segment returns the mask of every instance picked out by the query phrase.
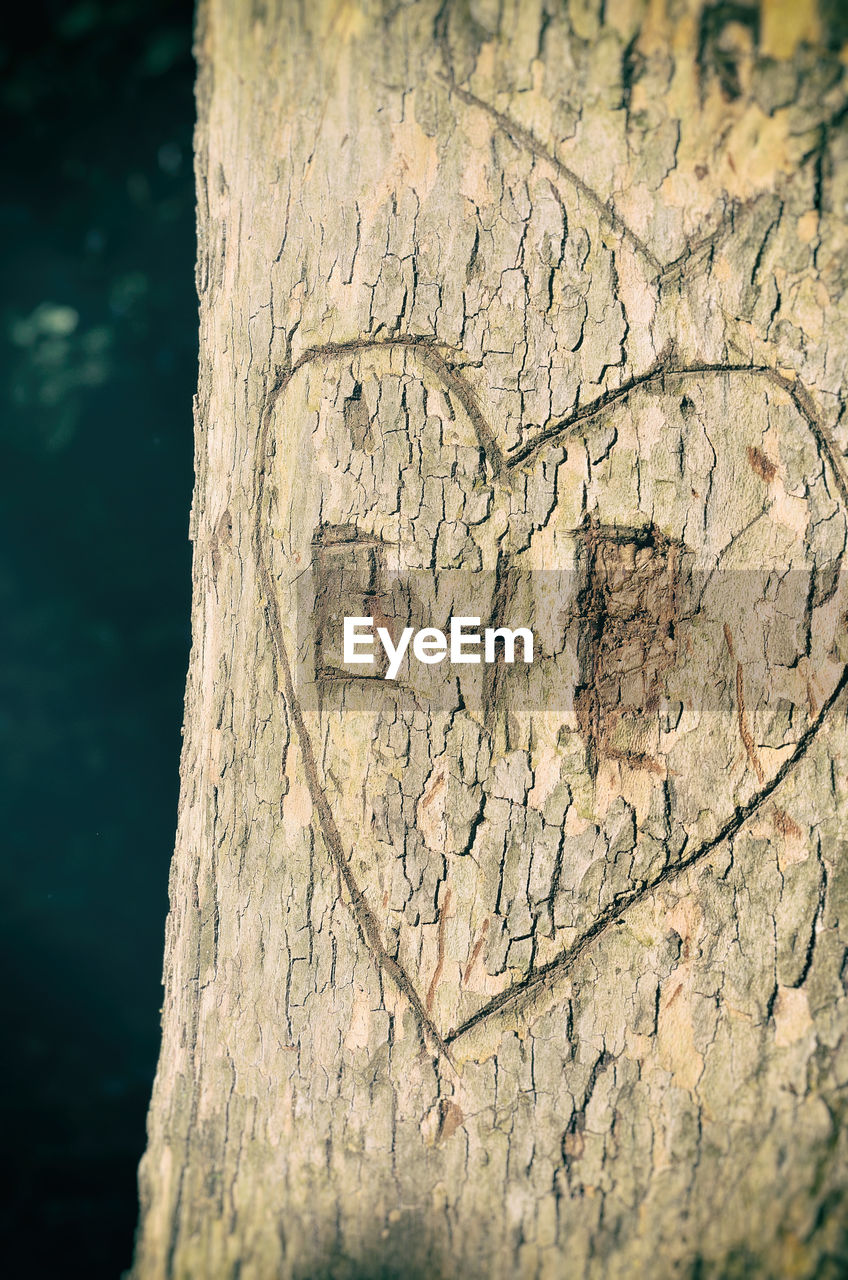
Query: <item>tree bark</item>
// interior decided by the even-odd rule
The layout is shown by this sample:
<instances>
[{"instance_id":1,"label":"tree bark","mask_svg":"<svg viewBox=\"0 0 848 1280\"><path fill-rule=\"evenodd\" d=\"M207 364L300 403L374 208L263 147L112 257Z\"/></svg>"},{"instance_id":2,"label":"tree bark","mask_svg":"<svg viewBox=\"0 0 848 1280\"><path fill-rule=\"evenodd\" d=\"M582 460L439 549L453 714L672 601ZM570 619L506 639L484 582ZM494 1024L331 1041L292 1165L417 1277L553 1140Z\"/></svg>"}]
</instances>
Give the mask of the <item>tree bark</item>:
<instances>
[{"instance_id":1,"label":"tree bark","mask_svg":"<svg viewBox=\"0 0 848 1280\"><path fill-rule=\"evenodd\" d=\"M539 0L312 0L201 0L197 31L200 371L196 410L193 643L186 698L181 800L164 963L163 1042L140 1175L141 1213L134 1278L421 1277L840 1276L848 1264L845 1087L848 1080L848 784L845 417L848 82L838 8ZM341 616L446 630L452 614L534 631L534 663L401 665L397 680L344 661Z\"/></svg>"}]
</instances>

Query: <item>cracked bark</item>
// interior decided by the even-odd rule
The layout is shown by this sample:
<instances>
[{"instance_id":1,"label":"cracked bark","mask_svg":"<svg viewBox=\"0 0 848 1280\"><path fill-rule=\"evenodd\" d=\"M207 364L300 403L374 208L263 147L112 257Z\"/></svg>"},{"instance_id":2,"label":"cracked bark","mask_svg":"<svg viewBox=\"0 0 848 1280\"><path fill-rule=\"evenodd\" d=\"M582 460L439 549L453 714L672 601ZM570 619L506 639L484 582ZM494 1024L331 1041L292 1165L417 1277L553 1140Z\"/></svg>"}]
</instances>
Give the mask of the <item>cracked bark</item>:
<instances>
[{"instance_id":1,"label":"cracked bark","mask_svg":"<svg viewBox=\"0 0 848 1280\"><path fill-rule=\"evenodd\" d=\"M848 535L844 399L848 84L837 9L680 5L512 3L261 3L203 0L197 25L200 372L196 411L193 648L187 688L181 798L166 942L162 1048L143 1163L135 1280L348 1276L838 1276L848 1261L844 1091L848 1073L848 645L843 561ZM387 627L442 625L450 612L534 628L540 652L532 667L401 669L396 683L346 668L339 656L339 618L363 611Z\"/></svg>"}]
</instances>

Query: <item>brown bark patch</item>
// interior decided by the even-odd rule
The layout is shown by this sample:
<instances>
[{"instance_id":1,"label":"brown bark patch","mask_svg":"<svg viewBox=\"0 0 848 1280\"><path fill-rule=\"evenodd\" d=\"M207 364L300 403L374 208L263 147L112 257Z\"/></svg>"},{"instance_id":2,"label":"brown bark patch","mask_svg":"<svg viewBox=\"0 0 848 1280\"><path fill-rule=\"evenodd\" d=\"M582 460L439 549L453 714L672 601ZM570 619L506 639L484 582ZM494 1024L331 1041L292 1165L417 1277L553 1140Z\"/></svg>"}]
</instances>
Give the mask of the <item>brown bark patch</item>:
<instances>
[{"instance_id":1,"label":"brown bark patch","mask_svg":"<svg viewBox=\"0 0 848 1280\"><path fill-rule=\"evenodd\" d=\"M775 477L777 470L775 463L770 459L758 448L754 446L748 446L747 451L748 461L753 471L766 483L770 483Z\"/></svg>"},{"instance_id":2,"label":"brown bark patch","mask_svg":"<svg viewBox=\"0 0 848 1280\"><path fill-rule=\"evenodd\" d=\"M589 521L585 530L585 580L579 596L578 615L584 631L581 638L583 682L575 700L579 727L589 749L590 768L596 772L599 757L624 761L633 767L663 772L651 749L655 732L655 721L664 689L664 677L676 659L682 546L653 527L642 529L613 528Z\"/></svg>"},{"instance_id":3,"label":"brown bark patch","mask_svg":"<svg viewBox=\"0 0 848 1280\"><path fill-rule=\"evenodd\" d=\"M362 396L362 386L357 382L351 395L344 403L344 420L355 448L360 450L371 451L373 447L371 427L371 417L366 403Z\"/></svg>"},{"instance_id":4,"label":"brown bark patch","mask_svg":"<svg viewBox=\"0 0 848 1280\"><path fill-rule=\"evenodd\" d=\"M779 808L775 807L772 817L775 828L785 837L792 837L800 840L803 836L801 829L788 813Z\"/></svg>"},{"instance_id":5,"label":"brown bark patch","mask_svg":"<svg viewBox=\"0 0 848 1280\"><path fill-rule=\"evenodd\" d=\"M438 1141L446 1141L451 1138L464 1122L464 1115L460 1107L450 1099L442 1098L439 1104L439 1122Z\"/></svg>"}]
</instances>

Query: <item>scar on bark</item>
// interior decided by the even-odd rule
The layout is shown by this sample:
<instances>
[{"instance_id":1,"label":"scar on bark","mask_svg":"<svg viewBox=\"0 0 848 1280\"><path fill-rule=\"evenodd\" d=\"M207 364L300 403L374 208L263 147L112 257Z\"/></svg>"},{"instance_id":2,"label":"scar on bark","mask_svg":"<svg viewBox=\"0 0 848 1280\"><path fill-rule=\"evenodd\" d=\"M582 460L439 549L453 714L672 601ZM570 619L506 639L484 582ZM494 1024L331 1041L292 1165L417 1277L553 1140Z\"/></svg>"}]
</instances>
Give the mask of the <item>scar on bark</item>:
<instances>
[{"instance_id":1,"label":"scar on bark","mask_svg":"<svg viewBox=\"0 0 848 1280\"><path fill-rule=\"evenodd\" d=\"M480 933L475 942L463 975L463 984L467 985L476 962L485 943L490 921L488 916L483 922Z\"/></svg>"},{"instance_id":2,"label":"scar on bark","mask_svg":"<svg viewBox=\"0 0 848 1280\"><path fill-rule=\"evenodd\" d=\"M439 1102L439 1126L436 1141L443 1142L448 1141L464 1122L464 1115L460 1107L449 1098L441 1098Z\"/></svg>"},{"instance_id":3,"label":"scar on bark","mask_svg":"<svg viewBox=\"0 0 848 1280\"><path fill-rule=\"evenodd\" d=\"M757 447L749 445L747 451L747 455L750 466L759 477L766 483L770 483L774 478L777 472L776 464L770 459Z\"/></svg>"},{"instance_id":4,"label":"scar on bark","mask_svg":"<svg viewBox=\"0 0 848 1280\"><path fill-rule=\"evenodd\" d=\"M355 448L362 451L371 452L373 448L373 443L371 429L371 419L367 404L362 398L362 384L357 381L350 396L344 403L344 421L353 441Z\"/></svg>"},{"instance_id":5,"label":"scar on bark","mask_svg":"<svg viewBox=\"0 0 848 1280\"><path fill-rule=\"evenodd\" d=\"M385 628L396 646L405 627L419 629L427 625L425 605L416 592L414 582L403 575L391 575L388 569L388 551L397 549L396 545L362 530L354 524L334 525L321 523L313 534L311 553L312 593L308 610L309 635L314 636L314 675L321 707L321 691L331 683L370 684L377 680L384 691L395 692L409 687L400 677L385 686L384 681L389 663L385 647L377 645L370 664L353 669L345 663L342 647L344 617L371 617L375 628ZM432 793L425 805L434 799Z\"/></svg>"},{"instance_id":6,"label":"scar on bark","mask_svg":"<svg viewBox=\"0 0 848 1280\"><path fill-rule=\"evenodd\" d=\"M683 544L667 537L654 527L639 529L606 526L589 516L582 531L583 581L578 596L577 619L582 631L577 644L581 668L581 686L574 700L578 723L587 751L587 764L594 779L601 758L621 761L632 767L664 774L663 764L649 751L664 688L664 675L673 665L676 657Z\"/></svg>"}]
</instances>

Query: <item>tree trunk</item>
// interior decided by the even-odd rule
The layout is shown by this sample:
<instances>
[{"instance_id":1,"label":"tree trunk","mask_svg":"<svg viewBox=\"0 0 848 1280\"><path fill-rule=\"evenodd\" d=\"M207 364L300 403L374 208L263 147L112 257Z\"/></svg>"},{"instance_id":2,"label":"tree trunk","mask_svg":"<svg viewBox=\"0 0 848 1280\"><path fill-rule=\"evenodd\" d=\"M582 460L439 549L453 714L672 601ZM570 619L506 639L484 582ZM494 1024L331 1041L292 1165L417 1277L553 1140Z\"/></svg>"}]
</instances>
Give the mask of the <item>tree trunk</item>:
<instances>
[{"instance_id":1,"label":"tree trunk","mask_svg":"<svg viewBox=\"0 0 848 1280\"><path fill-rule=\"evenodd\" d=\"M846 721L846 423L841 416L846 337L847 92L839 14L805 6L607 1L202 0L198 24L200 380L197 401L193 647L186 699L181 801L166 944L163 1043L142 1167L136 1280L288 1277L837 1276L848 1263L845 1086L848 1079L848 725ZM350 663L342 648L342 617L369 617L397 640L402 626L448 628L456 616L533 632L533 661L457 663L405 657L391 680L377 643L372 666Z\"/></svg>"}]
</instances>

